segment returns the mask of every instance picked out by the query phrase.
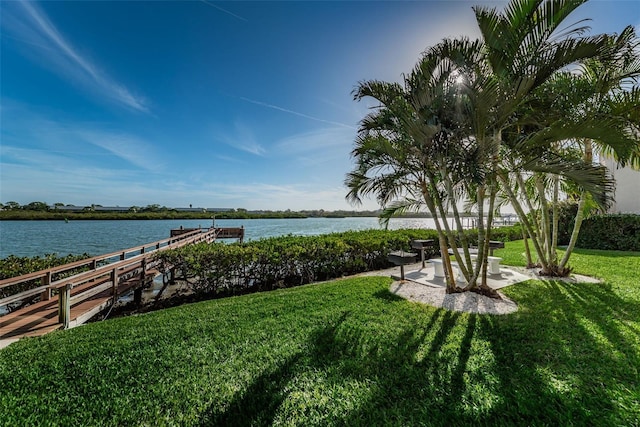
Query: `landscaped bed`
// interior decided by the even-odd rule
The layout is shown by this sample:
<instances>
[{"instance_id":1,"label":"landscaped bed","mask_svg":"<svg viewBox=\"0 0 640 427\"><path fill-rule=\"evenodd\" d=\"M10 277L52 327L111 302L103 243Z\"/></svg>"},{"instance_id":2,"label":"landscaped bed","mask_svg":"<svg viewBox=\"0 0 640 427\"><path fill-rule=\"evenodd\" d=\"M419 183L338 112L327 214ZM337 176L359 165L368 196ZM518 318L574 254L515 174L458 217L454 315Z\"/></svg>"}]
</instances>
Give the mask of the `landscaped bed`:
<instances>
[{"instance_id":1,"label":"landscaped bed","mask_svg":"<svg viewBox=\"0 0 640 427\"><path fill-rule=\"evenodd\" d=\"M0 425L157 425L167 424L210 425L543 425L640 425L640 253L628 252L578 251L571 258L577 272L602 278L602 284L571 284L554 281L529 281L502 290L520 306L517 313L501 316L463 314L409 302L389 293L390 278L364 277L198 303L132 317L115 319L12 344L0 352ZM522 265L523 242L511 242L495 253L508 265Z\"/></svg>"}]
</instances>

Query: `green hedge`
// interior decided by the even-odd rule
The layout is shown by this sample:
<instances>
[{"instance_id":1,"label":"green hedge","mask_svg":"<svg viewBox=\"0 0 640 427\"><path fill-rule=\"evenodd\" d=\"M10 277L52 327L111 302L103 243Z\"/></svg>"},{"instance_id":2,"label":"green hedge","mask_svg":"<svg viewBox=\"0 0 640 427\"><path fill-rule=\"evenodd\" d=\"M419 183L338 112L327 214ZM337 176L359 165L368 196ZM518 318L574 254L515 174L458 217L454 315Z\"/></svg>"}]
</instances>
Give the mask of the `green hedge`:
<instances>
[{"instance_id":1,"label":"green hedge","mask_svg":"<svg viewBox=\"0 0 640 427\"><path fill-rule=\"evenodd\" d=\"M640 215L630 214L611 214L607 215L599 215L585 219L582 224L576 246L580 248L589 249L614 250L627 251L640 251Z\"/></svg>"},{"instance_id":2,"label":"green hedge","mask_svg":"<svg viewBox=\"0 0 640 427\"><path fill-rule=\"evenodd\" d=\"M15 277L34 272L47 269L88 258L91 256L87 253L80 255L74 255L60 256L56 254L47 254L42 257L20 257L12 255L0 260L0 280ZM41 286L42 284L40 279L37 279L0 289L0 298L4 298L21 292ZM52 276L52 280L58 280L89 269L86 267L80 267L63 273L57 273ZM32 301L37 300L37 296L29 300ZM16 304L8 308L12 309Z\"/></svg>"},{"instance_id":3,"label":"green hedge","mask_svg":"<svg viewBox=\"0 0 640 427\"><path fill-rule=\"evenodd\" d=\"M435 230L404 229L391 231L377 230L337 233L318 236L289 236L269 238L242 244L223 244L219 243L190 245L179 249L159 253L155 256L161 263L160 270L165 271L174 266L177 280L186 280L195 293L223 296L269 290L284 287L290 287L390 267L387 257L389 252L399 250L411 251L410 240L415 239L438 239ZM519 226L497 228L492 235L493 240L510 240L522 238ZM432 256L440 250L435 250L426 255ZM471 229L468 235L477 237Z\"/></svg>"},{"instance_id":4,"label":"green hedge","mask_svg":"<svg viewBox=\"0 0 640 427\"><path fill-rule=\"evenodd\" d=\"M495 241L500 241L505 242L517 240L522 240L522 231L520 223L514 225L495 228L491 230L490 240ZM478 237L476 228L464 231L472 245L477 245L477 237Z\"/></svg>"},{"instance_id":5,"label":"green hedge","mask_svg":"<svg viewBox=\"0 0 640 427\"><path fill-rule=\"evenodd\" d=\"M585 219L582 224L576 245L576 247L586 249L640 251L640 215L634 214L606 214L604 215L596 215ZM568 245L574 226L575 218L577 211L577 203L565 203L560 205L559 214L560 218L559 222L558 243L562 245Z\"/></svg>"}]
</instances>

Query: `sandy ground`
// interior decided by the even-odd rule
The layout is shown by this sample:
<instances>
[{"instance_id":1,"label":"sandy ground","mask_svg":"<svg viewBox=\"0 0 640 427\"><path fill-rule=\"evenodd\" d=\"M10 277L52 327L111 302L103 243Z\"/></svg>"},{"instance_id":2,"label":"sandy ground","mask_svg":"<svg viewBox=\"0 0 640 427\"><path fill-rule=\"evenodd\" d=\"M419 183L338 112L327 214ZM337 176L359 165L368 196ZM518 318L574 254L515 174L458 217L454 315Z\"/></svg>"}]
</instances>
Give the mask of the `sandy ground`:
<instances>
[{"instance_id":1,"label":"sandy ground","mask_svg":"<svg viewBox=\"0 0 640 427\"><path fill-rule=\"evenodd\" d=\"M390 285L390 291L395 294L411 301L422 303L455 311L483 314L508 314L518 311L517 304L498 291L501 299L492 298L471 292L447 294L441 280L438 284L432 282L429 286L409 280L402 281L396 280ZM513 271L529 278L541 280L549 280L549 278L541 277L537 274L538 269L527 269L519 267L502 267L503 271ZM364 273L359 276L390 276L395 278L400 276L400 266L389 269ZM576 283L600 283L598 279L580 275L573 275L568 278L552 278L558 280ZM421 269L421 263L405 266L405 276L409 272ZM498 287L515 285L512 282ZM500 282L500 278L495 281Z\"/></svg>"}]
</instances>

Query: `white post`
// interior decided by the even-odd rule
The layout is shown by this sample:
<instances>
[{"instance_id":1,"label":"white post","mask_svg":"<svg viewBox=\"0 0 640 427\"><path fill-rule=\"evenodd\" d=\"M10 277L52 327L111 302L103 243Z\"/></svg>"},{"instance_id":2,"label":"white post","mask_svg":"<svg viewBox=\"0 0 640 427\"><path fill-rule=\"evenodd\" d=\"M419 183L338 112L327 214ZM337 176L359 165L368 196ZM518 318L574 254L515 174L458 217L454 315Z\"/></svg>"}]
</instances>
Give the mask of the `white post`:
<instances>
[{"instance_id":1,"label":"white post","mask_svg":"<svg viewBox=\"0 0 640 427\"><path fill-rule=\"evenodd\" d=\"M59 289L59 307L58 311L59 317L59 322L63 325L63 329L68 329L70 322L70 296L71 284L66 284L64 287Z\"/></svg>"}]
</instances>

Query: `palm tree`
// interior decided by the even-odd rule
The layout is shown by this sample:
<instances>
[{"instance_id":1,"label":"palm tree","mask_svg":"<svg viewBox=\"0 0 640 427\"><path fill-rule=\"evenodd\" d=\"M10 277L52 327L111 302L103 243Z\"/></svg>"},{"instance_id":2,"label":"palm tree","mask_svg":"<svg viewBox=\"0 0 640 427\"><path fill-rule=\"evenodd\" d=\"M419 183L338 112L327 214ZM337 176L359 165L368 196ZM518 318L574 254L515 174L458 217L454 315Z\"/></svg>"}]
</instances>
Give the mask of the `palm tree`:
<instances>
[{"instance_id":1,"label":"palm tree","mask_svg":"<svg viewBox=\"0 0 640 427\"><path fill-rule=\"evenodd\" d=\"M376 81L360 83L354 94L357 100L369 95L380 102L380 107L362 120L356 147L353 152L357 167L345 180L349 189L348 200L359 201L361 196L376 194L387 215L399 211L426 205L436 221L447 277L447 291L455 291L446 246L451 246L460 269L467 282L464 290L486 289L486 265L493 215L500 185L520 216L545 272L557 265L553 239L540 240L554 229L547 208L545 176L552 173L552 201L558 198L560 177L569 179L588 191L603 205L607 203L610 183L603 169L578 159L569 158L557 149L560 141L582 137L598 140L621 129L611 121L600 122L583 120L567 123L544 113L539 104L550 100L543 95L566 68L593 58L605 58L611 51L611 36L581 37L587 27L574 25L562 33L558 31L565 20L584 0L512 0L503 12L483 7L474 8L483 39L474 41L464 38L443 41L427 50L411 74L405 78L404 86ZM467 242L460 224L456 201L462 195L474 200L478 210L478 257L474 267L469 255ZM537 196L543 208L543 227L540 231L527 219L519 197L525 188L524 173L534 177ZM446 217L447 206L453 211L458 230L451 230L445 220L441 226L436 219ZM486 224L483 211L486 203L488 208ZM463 248L462 256L456 249L459 242ZM477 284L478 275L482 273L482 282ZM624 139L618 131L614 138ZM518 187L509 186L515 179Z\"/></svg>"},{"instance_id":2,"label":"palm tree","mask_svg":"<svg viewBox=\"0 0 640 427\"><path fill-rule=\"evenodd\" d=\"M532 227L535 234L530 237L542 250L538 252L538 258L543 268L543 274L566 275L571 271L567 264L579 232L587 198L595 200L601 209L605 209L608 202L607 194L602 193L603 189L609 191L613 183L604 175L604 168L599 172L592 167L592 145L596 144L600 151L612 153L621 163L637 161L640 137L638 131L638 112L640 104L640 92L637 87L627 87L639 76L640 66L637 51L638 42L632 27L628 27L618 36L607 37L607 46L601 55L583 61L580 74L573 72L558 72L534 93L520 116L517 126L525 128L527 132L516 132L515 139L526 133L530 144L537 139L537 143L551 144L552 149L566 159L581 146L584 151L572 160L578 168L560 176L556 173L541 173L533 175L525 173L516 173L515 182L504 186L507 193L513 188L519 189L521 199L525 201L530 213L538 212L538 227ZM557 260L555 249L557 245L557 198L559 186L569 178L576 182L576 173L591 175L597 186L590 188L596 192L590 193L588 185L578 183L581 195L575 225L569 245L562 260ZM523 218L525 225L532 216ZM512 166L512 174L518 169ZM578 161L582 157L582 166ZM525 183L527 176L530 183Z\"/></svg>"},{"instance_id":3,"label":"palm tree","mask_svg":"<svg viewBox=\"0 0 640 427\"><path fill-rule=\"evenodd\" d=\"M581 75L576 77L582 83L591 88L592 96L588 98L583 110L586 113L613 116L617 117L622 130L627 132L633 141L623 146L608 144L608 140L594 140L587 138L581 140L585 162L593 162L593 144L596 144L600 153L606 154L618 159L619 164L629 163L636 167L640 167L640 89L637 85L625 91L625 85L637 83L640 75L640 57L637 53L640 42L636 36L633 27L627 27L618 38L612 41L613 52L611 56L595 60L586 61L583 65ZM557 268L561 271L566 270L568 261L576 243L584 216L589 194L582 189L580 196L572 233L566 251Z\"/></svg>"},{"instance_id":4,"label":"palm tree","mask_svg":"<svg viewBox=\"0 0 640 427\"><path fill-rule=\"evenodd\" d=\"M628 59L634 50L628 47L628 41L633 38L628 28L618 40L611 36L581 37L587 27L574 25L560 35L558 30L565 20L583 1L549 1L523 0L511 2L502 13L493 8L474 8L483 38L483 51L489 72L470 93L474 100L475 109L491 112L480 116L475 126L477 143L492 155L486 182L490 203L496 198L497 181L505 187L509 198L519 212L545 272L557 273L556 243L557 215L549 215L549 209L555 212L559 193L560 177L570 179L590 191L603 206L608 203L608 192L611 184L603 169L568 157L558 151L561 141L572 138L607 138L610 144L628 148L634 144L628 132L621 131L621 121L609 116L582 117L574 123L568 123L562 118L553 121L552 109L535 107L535 102L548 87L557 88L556 79L567 67L578 63L615 57L618 50L625 51L626 67L621 67L620 74L628 76L638 61ZM510 190L509 175L515 172L533 174L537 196L541 204L542 226L538 229L527 223L523 208L519 210L516 194ZM466 70L470 67L465 62L469 56L458 52L453 55ZM574 111L580 104L580 100L570 99ZM531 123L530 109L537 115L537 122ZM503 141L505 133L511 133L512 141ZM565 89L564 94L572 93L573 87ZM480 91L483 97L477 97L475 91ZM525 189L524 182L519 182L520 188ZM551 203L546 202L550 193ZM545 238L541 244L540 235Z\"/></svg>"},{"instance_id":5,"label":"palm tree","mask_svg":"<svg viewBox=\"0 0 640 427\"><path fill-rule=\"evenodd\" d=\"M452 98L440 83L421 93L430 99L428 107L417 111L412 104L408 83L405 87L395 84L375 81L361 82L354 92L354 98L372 97L380 102L380 107L363 119L352 155L356 160L356 168L347 176L346 185L350 190L346 198L353 202L359 202L364 195L375 194L380 204L387 208L383 216L387 219L394 213L409 209L418 209L425 205L436 222L441 251L445 260L445 274L448 293L456 290L455 280L448 258L448 249L450 242L451 230L446 231L443 227L448 227L445 217L445 210L449 200L443 177L450 180L450 176L446 171L451 168L445 153L456 148L452 143L457 130L449 125L456 122L446 115L451 109L439 108ZM448 182L450 189L456 183ZM434 163L433 158L443 160Z\"/></svg>"},{"instance_id":6,"label":"palm tree","mask_svg":"<svg viewBox=\"0 0 640 427\"><path fill-rule=\"evenodd\" d=\"M535 94L559 72L568 66L601 53L606 42L606 36L588 37L580 36L587 27L574 25L562 33L558 31L565 20L583 1L559 1L522 0L510 2L502 12L484 7L474 8L484 43L485 60L488 64L489 74L485 79L495 96L487 100L494 101L484 105L479 103L477 107L490 111L483 122L477 122L478 140L492 155L491 172L488 176L487 184L490 190L490 201L496 198L499 183L507 187L514 166L531 172L562 171L567 172L567 167L573 166L583 170L583 165L571 165L563 162L563 158L549 153L556 134L543 133L535 139L526 134L514 132L522 126L522 116ZM544 268L555 252L552 247L543 248L535 237L538 231L525 221L525 225ZM505 132L518 135L518 143L506 144L502 137ZM544 188L542 181L538 181L538 193ZM507 192L510 200L515 201L514 194ZM511 159L521 159L516 165L511 163ZM524 218L524 211L520 208L519 217ZM594 174L590 173L585 178L592 179ZM483 84L477 90L486 89ZM548 218L543 224L549 224Z\"/></svg>"}]
</instances>

